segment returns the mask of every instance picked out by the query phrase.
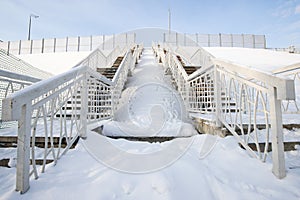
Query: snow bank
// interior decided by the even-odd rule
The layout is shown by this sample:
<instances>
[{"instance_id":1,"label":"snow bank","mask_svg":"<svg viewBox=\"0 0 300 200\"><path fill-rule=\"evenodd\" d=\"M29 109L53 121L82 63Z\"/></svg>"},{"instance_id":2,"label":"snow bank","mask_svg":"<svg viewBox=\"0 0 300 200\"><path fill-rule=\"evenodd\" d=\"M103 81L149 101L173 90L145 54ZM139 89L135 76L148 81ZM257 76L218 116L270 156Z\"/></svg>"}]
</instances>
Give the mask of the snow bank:
<instances>
[{"instance_id":1,"label":"snow bank","mask_svg":"<svg viewBox=\"0 0 300 200\"><path fill-rule=\"evenodd\" d=\"M33 66L38 68L47 72L49 72L55 75L65 72L70 69L77 64L91 53L90 51L85 51L87 52L60 52L54 53L32 54L27 54L15 55L19 58L32 65Z\"/></svg>"},{"instance_id":2,"label":"snow bank","mask_svg":"<svg viewBox=\"0 0 300 200\"><path fill-rule=\"evenodd\" d=\"M230 61L234 63L239 64L245 65L256 69L261 70L268 72L271 72L276 69L280 68L300 62L300 54L293 54L286 52L281 52L264 49L243 48L233 47L202 47L207 51L217 58L218 58Z\"/></svg>"}]
</instances>

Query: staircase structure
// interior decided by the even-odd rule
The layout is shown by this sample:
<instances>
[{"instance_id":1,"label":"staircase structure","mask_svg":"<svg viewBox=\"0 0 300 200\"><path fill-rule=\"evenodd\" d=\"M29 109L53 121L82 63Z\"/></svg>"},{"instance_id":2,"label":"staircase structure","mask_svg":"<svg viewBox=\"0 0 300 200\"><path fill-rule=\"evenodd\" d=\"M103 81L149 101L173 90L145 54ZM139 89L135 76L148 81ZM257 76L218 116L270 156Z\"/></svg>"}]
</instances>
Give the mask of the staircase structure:
<instances>
[{"instance_id":1,"label":"staircase structure","mask_svg":"<svg viewBox=\"0 0 300 200\"><path fill-rule=\"evenodd\" d=\"M277 178L283 178L287 175L285 171L282 111L286 112L292 103L298 109L295 113L299 114L299 107L294 90L294 80L289 78L276 76L217 58L204 49L198 46L191 51L177 45L175 46L168 43L153 43L152 48L158 62L162 63L165 74L171 75L174 87L184 103L185 108L193 119L201 132L205 132L204 126L209 124L211 134L223 133L224 129L229 133L235 136L238 142L251 156L259 159L264 162L272 145L273 172ZM37 166L42 160L42 173L50 159L55 164L80 138L85 139L87 135L88 125L106 119L113 119L116 112L120 107L120 98L129 74L135 69L135 65L143 50L143 45L132 44L122 49L116 46L107 57L99 48L95 50L84 60L67 72L45 80L7 96L3 101L2 119L7 121L18 120L17 171L17 177L16 190L24 193L29 189L30 175L38 179L39 173ZM41 126L44 130L43 158L37 158L36 148L38 137L35 131ZM299 65L292 65L275 73L289 73L294 70L299 69ZM257 134L262 128L266 130L263 138L258 138ZM201 120L203 116L211 119L206 121Z\"/></svg>"}]
</instances>

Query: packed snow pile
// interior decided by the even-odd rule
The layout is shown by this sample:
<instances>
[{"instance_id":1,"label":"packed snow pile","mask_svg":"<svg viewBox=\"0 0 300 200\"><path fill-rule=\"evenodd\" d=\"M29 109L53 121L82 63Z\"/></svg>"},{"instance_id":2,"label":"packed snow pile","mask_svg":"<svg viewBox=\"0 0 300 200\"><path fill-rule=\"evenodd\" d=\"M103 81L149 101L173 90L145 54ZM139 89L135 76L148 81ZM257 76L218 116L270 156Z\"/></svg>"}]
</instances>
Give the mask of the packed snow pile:
<instances>
[{"instance_id":1,"label":"packed snow pile","mask_svg":"<svg viewBox=\"0 0 300 200\"><path fill-rule=\"evenodd\" d=\"M188 121L184 105L181 98L171 85L170 77L165 75L163 67L157 63L151 49L146 49L143 53L141 61L136 67L132 75L127 82L126 88L122 95L119 106L119 110L115 114L114 120L104 124L103 134L109 136L132 136L137 137L170 136L184 137L198 134L195 129Z\"/></svg>"},{"instance_id":2,"label":"packed snow pile","mask_svg":"<svg viewBox=\"0 0 300 200\"><path fill-rule=\"evenodd\" d=\"M234 63L239 64L260 70L273 73L271 72L273 71L293 64L300 63L300 54L294 54L286 52L282 52L265 49L242 48L234 47L202 47L207 51L215 57L219 59L223 59Z\"/></svg>"},{"instance_id":3,"label":"packed snow pile","mask_svg":"<svg viewBox=\"0 0 300 200\"><path fill-rule=\"evenodd\" d=\"M76 65L85 58L92 52L89 51L85 51L87 52L61 52L53 53L31 54L27 54L15 55L19 58L25 61L35 67L47 72L49 72L55 75L60 74L67 71Z\"/></svg>"}]
</instances>

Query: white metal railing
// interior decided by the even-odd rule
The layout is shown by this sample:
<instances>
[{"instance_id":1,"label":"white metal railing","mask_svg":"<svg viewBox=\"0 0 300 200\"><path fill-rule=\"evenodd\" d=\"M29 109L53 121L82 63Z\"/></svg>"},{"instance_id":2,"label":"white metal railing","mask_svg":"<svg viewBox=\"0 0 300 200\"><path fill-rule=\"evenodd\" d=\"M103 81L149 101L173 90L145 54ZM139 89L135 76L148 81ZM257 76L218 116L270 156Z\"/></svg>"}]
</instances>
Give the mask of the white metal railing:
<instances>
[{"instance_id":1,"label":"white metal railing","mask_svg":"<svg viewBox=\"0 0 300 200\"><path fill-rule=\"evenodd\" d=\"M124 34L108 35L102 35L82 37L82 36L75 37L55 38L46 38L34 40L5 41L0 42L0 48L4 49L11 54L17 55L18 54L23 54L46 53L67 52L92 51L98 48L104 50L108 50L113 49L118 46L123 47L130 45L135 44L136 40L136 36L135 33L122 33Z\"/></svg>"},{"instance_id":2,"label":"white metal railing","mask_svg":"<svg viewBox=\"0 0 300 200\"><path fill-rule=\"evenodd\" d=\"M35 78L28 76L2 70L0 70L0 100L1 98L0 105L0 128L4 128L13 124L15 123L11 122L2 122L2 99L3 99L15 92L20 90L36 82L40 81L40 79Z\"/></svg>"},{"instance_id":3,"label":"white metal railing","mask_svg":"<svg viewBox=\"0 0 300 200\"><path fill-rule=\"evenodd\" d=\"M202 67L192 74L188 76L183 72L183 67L171 49L167 49L167 53L163 54L159 48L153 47L157 52L158 56L165 56L164 63L165 67L169 68L178 88L177 88L189 111L193 112L210 113L215 115L215 122L218 127L224 126L237 138L239 142L248 152L252 156L256 157L264 162L268 153L268 146L271 141L272 149L273 173L279 178L285 177L285 167L283 143L282 121L281 104L283 100L295 100L294 85L294 81L288 78L278 77L239 65L237 65L211 57L201 49L199 54ZM248 143L254 143L257 149L256 152L249 147ZM259 143L264 143L264 147L262 150Z\"/></svg>"},{"instance_id":4,"label":"white metal railing","mask_svg":"<svg viewBox=\"0 0 300 200\"><path fill-rule=\"evenodd\" d=\"M18 121L17 173L16 190L22 193L26 192L29 188L29 179L32 174L37 179L39 175L39 170L36 163L36 158L42 156L43 163L40 169L43 173L48 159L53 160L55 164L63 154L64 155L80 135L83 138L87 137L87 124L99 120L113 117L113 112L118 104L118 98L126 80L128 69L130 69L135 62L134 52L128 50L113 80L111 81L94 70L87 66L80 66L73 68L67 72L39 82L12 94L3 100L3 108L2 112L3 120L14 120ZM45 145L44 150L35 147L36 135L38 134L37 130L43 130L40 136L45 138ZM54 138L58 136L58 147L54 145ZM66 147L62 147L62 140L66 140ZM30 158L32 162L30 166Z\"/></svg>"},{"instance_id":5,"label":"white metal railing","mask_svg":"<svg viewBox=\"0 0 300 200\"><path fill-rule=\"evenodd\" d=\"M298 63L280 69L274 70L273 73L277 75L282 75L288 77L293 80L294 80L295 84L296 99L294 100L284 100L282 103L283 113L290 114L300 114L300 63Z\"/></svg>"}]
</instances>

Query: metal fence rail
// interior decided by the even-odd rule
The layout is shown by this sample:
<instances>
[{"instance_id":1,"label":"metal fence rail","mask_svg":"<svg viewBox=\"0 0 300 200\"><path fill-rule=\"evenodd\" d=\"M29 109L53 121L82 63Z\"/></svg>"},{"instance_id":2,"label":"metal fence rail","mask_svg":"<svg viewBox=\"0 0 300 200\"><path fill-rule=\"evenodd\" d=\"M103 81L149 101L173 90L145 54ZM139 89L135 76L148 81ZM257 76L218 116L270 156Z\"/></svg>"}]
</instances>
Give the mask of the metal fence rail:
<instances>
[{"instance_id":1,"label":"metal fence rail","mask_svg":"<svg viewBox=\"0 0 300 200\"><path fill-rule=\"evenodd\" d=\"M110 35L106 35L83 37L79 37L53 38L48 39L32 40L7 41L0 42L0 47L8 52L8 53L17 55L22 54L46 53L65 52L93 51L97 48L103 49L101 50L113 49L118 46L123 47L132 44L136 43L136 37L134 33L131 34L127 33L124 34Z\"/></svg>"},{"instance_id":2,"label":"metal fence rail","mask_svg":"<svg viewBox=\"0 0 300 200\"><path fill-rule=\"evenodd\" d=\"M126 53L124 58L116 73L115 78L111 81L94 70L87 66L80 66L73 68L67 72L39 82L12 94L3 100L3 108L2 112L3 120L14 120L18 121L17 173L16 190L22 193L26 192L29 188L29 182L31 174L37 179L39 175L39 169L36 164L37 148L35 145L37 130L42 129L43 135L38 135L45 138L45 146L43 151L43 163L40 169L43 173L48 159L53 159L55 164L63 154L66 153L79 136L84 138L87 137L87 124L100 120L113 117L114 111L118 105L121 90L127 78L127 73L135 63L136 58L134 57L139 55L134 51L139 51L136 47L134 50L130 49ZM54 145L54 137L59 137L59 142L58 147ZM67 143L66 147L61 146L64 139ZM30 158L33 162L30 166Z\"/></svg>"},{"instance_id":3,"label":"metal fence rail","mask_svg":"<svg viewBox=\"0 0 300 200\"><path fill-rule=\"evenodd\" d=\"M288 78L278 77L239 65L237 65L211 57L205 50L199 47L191 57L197 57L197 64L201 64L201 68L188 76L184 71L184 69L175 52L166 45L160 45L153 48L156 52L158 58L162 61L164 66L170 70L176 86L189 111L191 112L210 113L215 115L215 123L217 127L225 126L237 139L242 146L247 150L250 155L256 157L264 162L266 159L269 142L272 142L272 149L273 173L279 178L285 177L285 165L283 145L282 118L281 104L283 100L295 100L294 85L294 81ZM249 147L248 143L255 143L258 151L254 151ZM262 142L265 142L265 148L261 149L258 144ZM260 125L264 125L265 129L262 131Z\"/></svg>"},{"instance_id":4,"label":"metal fence rail","mask_svg":"<svg viewBox=\"0 0 300 200\"><path fill-rule=\"evenodd\" d=\"M171 32L173 33L165 33L164 36L164 41L162 42L177 46L190 46L213 47L234 47L255 48L266 48L266 40L264 35L241 34L197 34L199 33L193 34L183 34L177 33Z\"/></svg>"}]
</instances>

